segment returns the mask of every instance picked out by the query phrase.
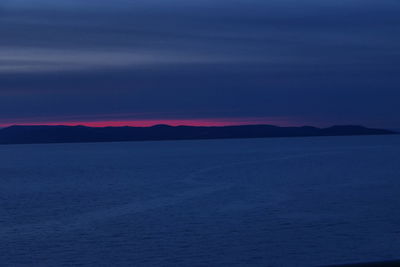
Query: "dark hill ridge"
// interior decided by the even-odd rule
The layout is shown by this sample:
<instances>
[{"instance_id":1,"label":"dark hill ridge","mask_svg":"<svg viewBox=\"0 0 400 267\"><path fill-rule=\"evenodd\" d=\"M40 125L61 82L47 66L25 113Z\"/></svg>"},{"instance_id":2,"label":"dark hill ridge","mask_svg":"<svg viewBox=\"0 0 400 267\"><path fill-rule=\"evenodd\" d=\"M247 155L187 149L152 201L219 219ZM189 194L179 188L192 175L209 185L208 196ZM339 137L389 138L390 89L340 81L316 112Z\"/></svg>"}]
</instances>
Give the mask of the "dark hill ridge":
<instances>
[{"instance_id":1,"label":"dark hill ridge","mask_svg":"<svg viewBox=\"0 0 400 267\"><path fill-rule=\"evenodd\" d=\"M335 126L328 128L318 128L309 126L299 127L281 127L270 125L248 125L234 126L212 127L155 125L151 127L104 127L100 128L96 127L76 126L13 126L6 128L0 130L0 144L53 143L95 142L130 141L172 140L213 139L240 138L291 137L324 136L367 135L376 135L395 134L396 132L387 130L366 128L361 126Z\"/></svg>"}]
</instances>

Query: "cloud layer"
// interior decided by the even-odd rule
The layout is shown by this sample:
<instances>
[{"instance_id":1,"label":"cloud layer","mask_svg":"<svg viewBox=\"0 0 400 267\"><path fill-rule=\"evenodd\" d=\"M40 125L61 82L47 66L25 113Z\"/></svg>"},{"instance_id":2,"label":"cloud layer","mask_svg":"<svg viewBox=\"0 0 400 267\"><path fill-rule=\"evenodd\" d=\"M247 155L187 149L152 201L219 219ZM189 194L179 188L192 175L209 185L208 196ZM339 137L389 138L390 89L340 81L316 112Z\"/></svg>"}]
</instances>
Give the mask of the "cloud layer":
<instances>
[{"instance_id":1,"label":"cloud layer","mask_svg":"<svg viewBox=\"0 0 400 267\"><path fill-rule=\"evenodd\" d=\"M316 1L272 0L193 1L173 0L107 1L103 0L33 1L13 0L0 3L0 123L24 118L92 116L153 113L153 119L165 118L172 119L244 117L292 117L294 125L298 121L315 124L354 123L398 128L400 110L395 99L399 99L400 44L400 2L392 0L375 1L363 0ZM143 119L138 114L130 119Z\"/></svg>"}]
</instances>

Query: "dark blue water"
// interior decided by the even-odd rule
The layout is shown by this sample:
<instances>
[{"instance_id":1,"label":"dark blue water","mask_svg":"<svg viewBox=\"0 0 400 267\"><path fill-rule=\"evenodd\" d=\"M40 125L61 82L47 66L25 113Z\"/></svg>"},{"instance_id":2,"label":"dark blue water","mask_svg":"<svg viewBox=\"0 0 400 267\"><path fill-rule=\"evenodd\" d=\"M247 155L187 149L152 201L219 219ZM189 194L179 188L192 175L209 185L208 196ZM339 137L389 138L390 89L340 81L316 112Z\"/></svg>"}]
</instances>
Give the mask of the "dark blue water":
<instances>
[{"instance_id":1,"label":"dark blue water","mask_svg":"<svg viewBox=\"0 0 400 267\"><path fill-rule=\"evenodd\" d=\"M314 266L350 262L386 260L400 258L400 138L396 136L344 137L235 140L83 144L29 145L0 146L0 266Z\"/></svg>"}]
</instances>

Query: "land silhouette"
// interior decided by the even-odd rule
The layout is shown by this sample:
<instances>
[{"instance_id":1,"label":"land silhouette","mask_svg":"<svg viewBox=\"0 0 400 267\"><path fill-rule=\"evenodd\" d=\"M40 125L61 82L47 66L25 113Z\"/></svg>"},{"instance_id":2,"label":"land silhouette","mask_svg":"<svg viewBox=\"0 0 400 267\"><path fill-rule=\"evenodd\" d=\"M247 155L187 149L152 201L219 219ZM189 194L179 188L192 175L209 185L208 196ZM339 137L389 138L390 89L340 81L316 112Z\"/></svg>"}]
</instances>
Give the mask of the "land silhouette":
<instances>
[{"instance_id":1,"label":"land silhouette","mask_svg":"<svg viewBox=\"0 0 400 267\"><path fill-rule=\"evenodd\" d=\"M248 138L289 137L329 136L370 135L377 135L396 134L396 132L389 130L368 128L361 126L335 126L327 128L319 128L310 126L296 127L282 127L270 125L247 125L211 127L199 126L180 126L158 125L150 127L98 127L76 126L31 126L17 125L1 129L0 132L0 144L23 144L46 143L67 143L90 142L110 142L133 141L177 140L212 139Z\"/></svg>"}]
</instances>

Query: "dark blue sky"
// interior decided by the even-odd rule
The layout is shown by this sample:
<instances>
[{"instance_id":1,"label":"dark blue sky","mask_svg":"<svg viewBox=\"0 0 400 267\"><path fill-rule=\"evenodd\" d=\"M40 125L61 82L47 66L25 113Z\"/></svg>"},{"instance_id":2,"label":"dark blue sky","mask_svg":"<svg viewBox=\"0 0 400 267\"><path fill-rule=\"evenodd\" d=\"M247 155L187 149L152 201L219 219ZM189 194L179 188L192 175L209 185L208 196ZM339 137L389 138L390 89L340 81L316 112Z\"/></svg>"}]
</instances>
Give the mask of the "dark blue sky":
<instances>
[{"instance_id":1,"label":"dark blue sky","mask_svg":"<svg viewBox=\"0 0 400 267\"><path fill-rule=\"evenodd\" d=\"M35 0L1 0L0 6L0 125L19 123L49 123L107 121L166 120L230 122L259 122L300 125L363 124L368 126L400 128L400 1L396 0L205 0L201 1L181 0L112 0Z\"/></svg>"}]
</instances>

